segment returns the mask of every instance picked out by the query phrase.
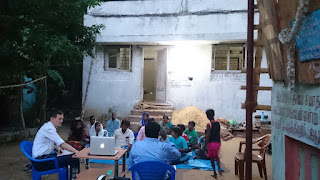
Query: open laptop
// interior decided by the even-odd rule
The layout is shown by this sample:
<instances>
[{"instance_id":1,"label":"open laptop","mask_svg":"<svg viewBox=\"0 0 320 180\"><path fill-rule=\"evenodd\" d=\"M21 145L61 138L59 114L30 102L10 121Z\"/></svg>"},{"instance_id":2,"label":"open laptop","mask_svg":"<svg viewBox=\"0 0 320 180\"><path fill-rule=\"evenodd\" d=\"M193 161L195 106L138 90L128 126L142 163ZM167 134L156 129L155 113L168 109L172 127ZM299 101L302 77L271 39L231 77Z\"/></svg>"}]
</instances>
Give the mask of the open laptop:
<instances>
[{"instance_id":1,"label":"open laptop","mask_svg":"<svg viewBox=\"0 0 320 180\"><path fill-rule=\"evenodd\" d=\"M115 137L101 137L91 136L90 139L90 155L108 155L113 156L117 154L118 150L115 150Z\"/></svg>"}]
</instances>

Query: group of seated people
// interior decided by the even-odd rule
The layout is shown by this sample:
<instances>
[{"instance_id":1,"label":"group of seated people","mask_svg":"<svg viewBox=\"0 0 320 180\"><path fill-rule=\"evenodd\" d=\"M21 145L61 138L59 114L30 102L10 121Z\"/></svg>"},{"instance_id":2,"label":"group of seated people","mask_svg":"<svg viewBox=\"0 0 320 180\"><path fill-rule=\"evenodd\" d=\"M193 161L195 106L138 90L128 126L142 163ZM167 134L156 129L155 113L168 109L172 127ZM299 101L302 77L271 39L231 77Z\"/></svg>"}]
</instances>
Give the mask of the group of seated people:
<instances>
[{"instance_id":1,"label":"group of seated people","mask_svg":"<svg viewBox=\"0 0 320 180\"><path fill-rule=\"evenodd\" d=\"M61 126L63 121L63 111L56 110L51 113L49 121L42 126L36 135L32 152L34 158L43 159L51 157L57 157L59 166L65 166L68 164L72 164L72 160L71 156L67 157L58 157L57 153L67 150L76 153L85 147L89 144L91 136L102 136L115 137L116 147L128 149L130 155L128 161L128 168L138 162L146 160L155 160L166 161L170 164L176 164L183 163L187 164L189 157L188 152L195 150L196 158L207 158L207 155L213 163L211 156L218 159L218 154L220 147L220 124L214 120L214 111L212 110L211 117L207 115L210 122L207 126L207 135L209 144L204 142L204 137L200 137L200 143L198 143L198 135L195 129L195 122L191 121L188 124L188 129L185 130L185 126L181 124L174 126L170 121L167 115L164 115L162 120L159 125L153 118L149 118L149 114L146 112L142 114L142 118L140 124L141 126L134 144L134 133L129 129L130 123L128 120L122 120L122 122L116 118L116 114L112 113L110 120L108 120L104 128L102 124L95 120L94 116L90 116L90 121L85 127L81 120L74 120L71 125L67 143L65 143L57 133L56 128ZM214 149L215 155L207 154L207 147ZM212 140L215 146L210 146ZM220 163L218 163L219 168L220 170ZM218 139L214 138L215 135Z\"/></svg>"},{"instance_id":2,"label":"group of seated people","mask_svg":"<svg viewBox=\"0 0 320 180\"><path fill-rule=\"evenodd\" d=\"M72 145L75 149L80 150L84 148L88 144L90 140L90 136L115 137L116 147L128 149L129 152L134 142L134 133L129 129L130 123L127 119L120 122L116 117L116 113L112 112L110 120L109 119L106 124L105 129L102 124L96 120L94 116L90 116L90 121L85 127L81 120L76 120L71 123L70 131L68 139L68 144ZM162 120L160 123L160 132L167 135L170 142L172 142L175 146L181 153L181 158L175 160L169 163L176 164L183 163L187 164L187 160L191 157L187 153L193 150L196 150L197 158L205 158L205 152L198 143L198 135L195 129L195 125L196 125L194 121L190 121L186 130L185 125L181 124L174 126L167 115L164 115ZM155 122L154 118L149 118L149 112L144 112L141 119L139 132L136 138L136 141L141 141L146 138L145 127L149 122ZM160 135L159 140L164 141L164 140ZM203 139L204 135L201 139Z\"/></svg>"},{"instance_id":3,"label":"group of seated people","mask_svg":"<svg viewBox=\"0 0 320 180\"><path fill-rule=\"evenodd\" d=\"M106 137L115 137L116 143L116 148L125 148L130 150L134 140L134 136L133 132L129 129L130 123L127 119L120 122L116 117L116 112L112 112L110 120L108 120L104 127L102 123L96 120L94 116L91 116L89 122L85 127L81 120L75 120L71 123L69 136L68 139L68 144L72 145L75 149L80 150L85 147L89 146L91 136Z\"/></svg>"}]
</instances>

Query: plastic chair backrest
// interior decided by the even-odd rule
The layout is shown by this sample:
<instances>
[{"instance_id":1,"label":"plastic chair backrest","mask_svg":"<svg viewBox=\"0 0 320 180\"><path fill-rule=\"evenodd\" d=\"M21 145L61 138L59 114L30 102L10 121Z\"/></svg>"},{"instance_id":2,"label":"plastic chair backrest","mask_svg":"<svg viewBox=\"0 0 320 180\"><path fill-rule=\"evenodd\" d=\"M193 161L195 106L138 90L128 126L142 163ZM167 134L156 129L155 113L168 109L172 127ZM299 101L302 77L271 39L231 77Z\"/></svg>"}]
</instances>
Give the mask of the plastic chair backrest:
<instances>
[{"instance_id":1,"label":"plastic chair backrest","mask_svg":"<svg viewBox=\"0 0 320 180\"><path fill-rule=\"evenodd\" d=\"M133 165L129 170L130 171L132 171L132 179L135 180L137 175L139 178L139 180L164 180L168 176L168 172L170 172L170 179L173 180L175 179L175 169L170 165L166 163L158 161L144 161L146 162L141 162Z\"/></svg>"},{"instance_id":2,"label":"plastic chair backrest","mask_svg":"<svg viewBox=\"0 0 320 180\"><path fill-rule=\"evenodd\" d=\"M270 145L272 137L271 134L266 134L268 135L265 135L259 138L256 143L258 143L258 146L262 148L260 151L260 155L264 155L266 151L266 148Z\"/></svg>"},{"instance_id":3,"label":"plastic chair backrest","mask_svg":"<svg viewBox=\"0 0 320 180\"><path fill-rule=\"evenodd\" d=\"M32 151L33 143L30 141L23 141L22 143L21 141L20 147L25 156L27 156L28 159L33 159L32 156Z\"/></svg>"}]
</instances>

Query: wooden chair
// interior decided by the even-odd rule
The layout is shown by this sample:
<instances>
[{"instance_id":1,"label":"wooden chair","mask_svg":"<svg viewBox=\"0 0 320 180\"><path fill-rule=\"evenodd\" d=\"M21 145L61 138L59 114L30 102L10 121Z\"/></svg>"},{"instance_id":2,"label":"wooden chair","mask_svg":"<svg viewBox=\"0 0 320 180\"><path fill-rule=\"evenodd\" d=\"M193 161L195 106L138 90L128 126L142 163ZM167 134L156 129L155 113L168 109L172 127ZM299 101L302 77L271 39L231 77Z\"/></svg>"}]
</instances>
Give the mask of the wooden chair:
<instances>
[{"instance_id":1,"label":"wooden chair","mask_svg":"<svg viewBox=\"0 0 320 180\"><path fill-rule=\"evenodd\" d=\"M252 163L257 163L259 171L260 177L263 178L262 171L263 170L265 180L267 180L267 173L266 169L265 156L266 150L269 145L271 142L271 134L268 134L252 141L252 145L256 145L259 147L255 147L253 146L252 151L257 151L260 153L258 154L252 154ZM245 144L245 141L241 141L239 147L239 152L236 154L235 159L235 175L238 175L238 171L239 173L239 178L240 180L244 180L244 152L240 151L242 150L242 145Z\"/></svg>"}]
</instances>

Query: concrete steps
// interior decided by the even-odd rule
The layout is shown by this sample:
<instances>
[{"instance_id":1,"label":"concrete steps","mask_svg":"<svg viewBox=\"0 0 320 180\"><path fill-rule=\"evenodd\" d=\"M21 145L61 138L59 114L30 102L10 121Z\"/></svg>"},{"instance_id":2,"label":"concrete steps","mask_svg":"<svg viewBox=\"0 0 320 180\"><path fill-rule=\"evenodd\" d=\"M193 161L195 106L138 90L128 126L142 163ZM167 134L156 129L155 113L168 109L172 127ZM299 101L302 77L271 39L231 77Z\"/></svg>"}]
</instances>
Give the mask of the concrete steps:
<instances>
[{"instance_id":1,"label":"concrete steps","mask_svg":"<svg viewBox=\"0 0 320 180\"><path fill-rule=\"evenodd\" d=\"M174 107L168 104L164 103L147 102L141 101L143 102L139 102L131 111L131 114L129 118L130 124L130 129L134 132L138 132L139 128L139 123L140 123L143 112L148 112L149 114L149 118L154 118L156 122L157 122L159 123L162 119L164 114L165 114L171 119L174 108Z\"/></svg>"},{"instance_id":2,"label":"concrete steps","mask_svg":"<svg viewBox=\"0 0 320 180\"><path fill-rule=\"evenodd\" d=\"M140 122L142 117L138 115L130 115L129 120L131 122ZM157 123L158 121L158 123L162 120L163 116L149 116L149 118L154 118Z\"/></svg>"},{"instance_id":3,"label":"concrete steps","mask_svg":"<svg viewBox=\"0 0 320 180\"><path fill-rule=\"evenodd\" d=\"M138 132L140 127L139 126L139 122L130 122L130 129L134 132Z\"/></svg>"},{"instance_id":4,"label":"concrete steps","mask_svg":"<svg viewBox=\"0 0 320 180\"><path fill-rule=\"evenodd\" d=\"M142 110L134 109L132 110L131 111L131 115L135 115L142 116L143 112L148 112L150 116L163 116L165 114L169 117L173 116L172 115L173 110L172 109L168 110L158 109L152 109L148 110L146 109Z\"/></svg>"}]
</instances>

